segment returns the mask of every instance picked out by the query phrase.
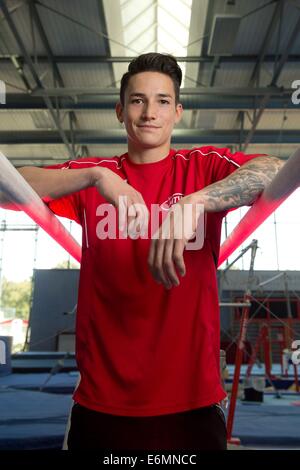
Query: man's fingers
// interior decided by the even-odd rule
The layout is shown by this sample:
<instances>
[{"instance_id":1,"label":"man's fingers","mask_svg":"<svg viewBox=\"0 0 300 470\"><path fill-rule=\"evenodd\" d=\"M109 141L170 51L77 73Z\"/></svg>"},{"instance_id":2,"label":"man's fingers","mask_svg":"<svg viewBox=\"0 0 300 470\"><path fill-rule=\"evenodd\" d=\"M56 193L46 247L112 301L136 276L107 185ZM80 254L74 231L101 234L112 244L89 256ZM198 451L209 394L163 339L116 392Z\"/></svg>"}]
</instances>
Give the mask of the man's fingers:
<instances>
[{"instance_id":1,"label":"man's fingers","mask_svg":"<svg viewBox=\"0 0 300 470\"><path fill-rule=\"evenodd\" d=\"M141 194L142 193L137 192L138 206L137 204L139 215L140 224L139 225L141 234L146 234L148 229L149 219L149 211L143 198Z\"/></svg>"},{"instance_id":2,"label":"man's fingers","mask_svg":"<svg viewBox=\"0 0 300 470\"><path fill-rule=\"evenodd\" d=\"M155 246L155 252L153 264L153 274L156 280L165 283L166 281L164 274L162 271L162 265L164 249L164 245L161 240L157 240L157 242Z\"/></svg>"},{"instance_id":3,"label":"man's fingers","mask_svg":"<svg viewBox=\"0 0 300 470\"><path fill-rule=\"evenodd\" d=\"M184 240L180 239L176 240L175 240L174 244L173 253L173 261L175 264L177 268L180 275L183 276L186 274L186 270L184 260L183 253L185 248L185 244Z\"/></svg>"},{"instance_id":4,"label":"man's fingers","mask_svg":"<svg viewBox=\"0 0 300 470\"><path fill-rule=\"evenodd\" d=\"M132 200L131 199L128 203L127 218L127 227L128 235L132 238L137 238L136 233L135 226L134 222L137 216L137 211L135 206Z\"/></svg>"},{"instance_id":5,"label":"man's fingers","mask_svg":"<svg viewBox=\"0 0 300 470\"><path fill-rule=\"evenodd\" d=\"M171 288L172 286L171 282L165 274L162 266L164 250L164 240L157 240L152 240L149 254L148 261L149 268L155 280L160 283L164 284L167 289Z\"/></svg>"},{"instance_id":6,"label":"man's fingers","mask_svg":"<svg viewBox=\"0 0 300 470\"><path fill-rule=\"evenodd\" d=\"M119 229L120 231L124 231L127 223L127 209L128 211L127 202L127 197L125 196L120 196L119 199L119 207L118 205L119 213Z\"/></svg>"},{"instance_id":7,"label":"man's fingers","mask_svg":"<svg viewBox=\"0 0 300 470\"><path fill-rule=\"evenodd\" d=\"M149 216L149 212L145 204L134 202L129 206L128 211L128 232L133 239L137 238L142 235L146 234L148 229Z\"/></svg>"},{"instance_id":8,"label":"man's fingers","mask_svg":"<svg viewBox=\"0 0 300 470\"><path fill-rule=\"evenodd\" d=\"M122 231L134 220L138 217L139 219L139 224L135 225L140 227L139 232L145 231L148 227L149 216L149 212L142 196L139 192L135 190L126 183L127 189L125 194L119 196L119 201L118 205L119 211L119 227L120 231Z\"/></svg>"},{"instance_id":9,"label":"man's fingers","mask_svg":"<svg viewBox=\"0 0 300 470\"><path fill-rule=\"evenodd\" d=\"M157 241L158 240L154 239L152 240L151 240L149 252L148 259L148 266L152 274L154 261L156 246Z\"/></svg>"},{"instance_id":10,"label":"man's fingers","mask_svg":"<svg viewBox=\"0 0 300 470\"><path fill-rule=\"evenodd\" d=\"M174 241L175 240L171 239L165 241L164 255L163 258L163 269L166 274L166 275L172 283L173 285L178 286L179 284L179 280L176 272L175 269L173 261L173 253Z\"/></svg>"},{"instance_id":11,"label":"man's fingers","mask_svg":"<svg viewBox=\"0 0 300 470\"><path fill-rule=\"evenodd\" d=\"M147 233L148 232L149 218L149 212L147 207L145 203L144 202L138 204L137 207L139 222L138 226L139 228L140 234L143 235Z\"/></svg>"},{"instance_id":12,"label":"man's fingers","mask_svg":"<svg viewBox=\"0 0 300 470\"><path fill-rule=\"evenodd\" d=\"M149 253L148 264L153 277L159 282L163 282L166 287L178 286L180 283L178 275L183 276L185 275L186 271L183 254L185 247L187 241L183 238L174 238L176 218L174 213L169 213L169 220L165 219L165 220L159 229L154 235L155 239L152 240Z\"/></svg>"}]
</instances>

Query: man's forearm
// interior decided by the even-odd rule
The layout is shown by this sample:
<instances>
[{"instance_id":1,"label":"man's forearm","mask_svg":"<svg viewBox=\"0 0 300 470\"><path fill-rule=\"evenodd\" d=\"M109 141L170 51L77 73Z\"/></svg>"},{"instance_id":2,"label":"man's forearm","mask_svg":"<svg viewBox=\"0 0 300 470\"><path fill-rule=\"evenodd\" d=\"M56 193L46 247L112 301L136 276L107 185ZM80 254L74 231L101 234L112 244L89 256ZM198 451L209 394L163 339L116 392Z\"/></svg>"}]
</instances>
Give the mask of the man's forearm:
<instances>
[{"instance_id":1,"label":"man's forearm","mask_svg":"<svg viewBox=\"0 0 300 470\"><path fill-rule=\"evenodd\" d=\"M252 204L265 188L272 180L283 165L283 161L275 157L258 157L244 165L229 176L224 179L210 185L196 192L191 195L194 203L203 203L205 211L210 212L216 212Z\"/></svg>"},{"instance_id":2,"label":"man's forearm","mask_svg":"<svg viewBox=\"0 0 300 470\"><path fill-rule=\"evenodd\" d=\"M60 198L67 195L95 185L98 180L102 178L105 172L105 168L97 167L74 170L65 170L45 169L34 167L23 167L18 169L19 172L40 197L47 201ZM13 201L9 201L4 193L0 191L0 205L4 208L14 208Z\"/></svg>"}]
</instances>

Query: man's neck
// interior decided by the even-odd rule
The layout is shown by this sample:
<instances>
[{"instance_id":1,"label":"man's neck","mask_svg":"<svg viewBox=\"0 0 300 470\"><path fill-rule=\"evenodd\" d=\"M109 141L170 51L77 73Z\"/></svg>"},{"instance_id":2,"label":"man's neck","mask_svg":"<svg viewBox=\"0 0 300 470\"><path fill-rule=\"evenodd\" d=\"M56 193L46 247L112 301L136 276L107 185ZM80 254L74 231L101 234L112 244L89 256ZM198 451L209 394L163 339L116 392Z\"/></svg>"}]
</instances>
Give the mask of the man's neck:
<instances>
[{"instance_id":1,"label":"man's neck","mask_svg":"<svg viewBox=\"0 0 300 470\"><path fill-rule=\"evenodd\" d=\"M170 145L169 143L161 147L148 148L138 149L133 147L129 141L128 146L128 155L130 160L134 163L139 164L152 163L157 162L165 158L169 154L170 150Z\"/></svg>"}]
</instances>

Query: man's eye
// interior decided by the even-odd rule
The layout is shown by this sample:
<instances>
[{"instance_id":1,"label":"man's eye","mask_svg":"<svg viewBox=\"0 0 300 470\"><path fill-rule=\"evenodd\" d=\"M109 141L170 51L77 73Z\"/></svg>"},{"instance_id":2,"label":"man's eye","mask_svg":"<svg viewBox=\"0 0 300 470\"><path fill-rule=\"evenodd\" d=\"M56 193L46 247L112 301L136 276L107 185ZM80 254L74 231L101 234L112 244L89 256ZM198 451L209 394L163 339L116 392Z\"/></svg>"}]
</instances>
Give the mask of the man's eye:
<instances>
[{"instance_id":1,"label":"man's eye","mask_svg":"<svg viewBox=\"0 0 300 470\"><path fill-rule=\"evenodd\" d=\"M142 99L140 98L135 98L137 99L133 99L131 102L131 103L135 103L140 104L138 103L142 102Z\"/></svg>"},{"instance_id":2,"label":"man's eye","mask_svg":"<svg viewBox=\"0 0 300 470\"><path fill-rule=\"evenodd\" d=\"M170 101L166 100L163 99L159 101L163 104L169 104L169 102Z\"/></svg>"}]
</instances>

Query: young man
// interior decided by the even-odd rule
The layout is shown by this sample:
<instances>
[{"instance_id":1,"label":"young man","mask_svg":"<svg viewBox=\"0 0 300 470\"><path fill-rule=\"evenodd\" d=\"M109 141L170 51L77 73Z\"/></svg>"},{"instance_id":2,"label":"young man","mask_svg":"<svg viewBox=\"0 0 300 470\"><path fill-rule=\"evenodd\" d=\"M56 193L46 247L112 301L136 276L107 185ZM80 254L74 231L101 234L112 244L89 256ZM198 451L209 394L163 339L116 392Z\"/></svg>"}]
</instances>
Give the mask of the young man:
<instances>
[{"instance_id":1,"label":"young man","mask_svg":"<svg viewBox=\"0 0 300 470\"><path fill-rule=\"evenodd\" d=\"M116 107L117 119L125 125L128 138L128 153L111 159L94 157L71 161L48 169L22 168L20 172L56 214L75 220L83 226L82 258L77 315L77 360L82 379L75 393L68 444L70 450L93 449L160 449L169 450L192 449L226 449L226 431L223 413L219 405L226 395L220 384L219 361L220 332L216 272L222 219L229 209L252 204L283 164L275 157L231 153L228 149L209 146L186 150L170 149L172 129L180 120L183 110L178 98L182 72L173 56L149 53L134 59L122 79L119 102ZM147 218L139 217L139 204L146 205L151 220L151 209L155 203L167 216L154 237L126 237L114 222L118 214L110 217L114 236L103 236L111 207L123 215L122 226L139 221L138 228L145 236ZM176 239L175 232L183 223L175 208L184 207L188 204L197 212L198 203L205 208L204 245L196 250L187 242L196 234L196 217L189 234ZM170 237L165 237L165 221L170 222ZM127 203L121 207L119 196L127 196Z\"/></svg>"}]
</instances>

